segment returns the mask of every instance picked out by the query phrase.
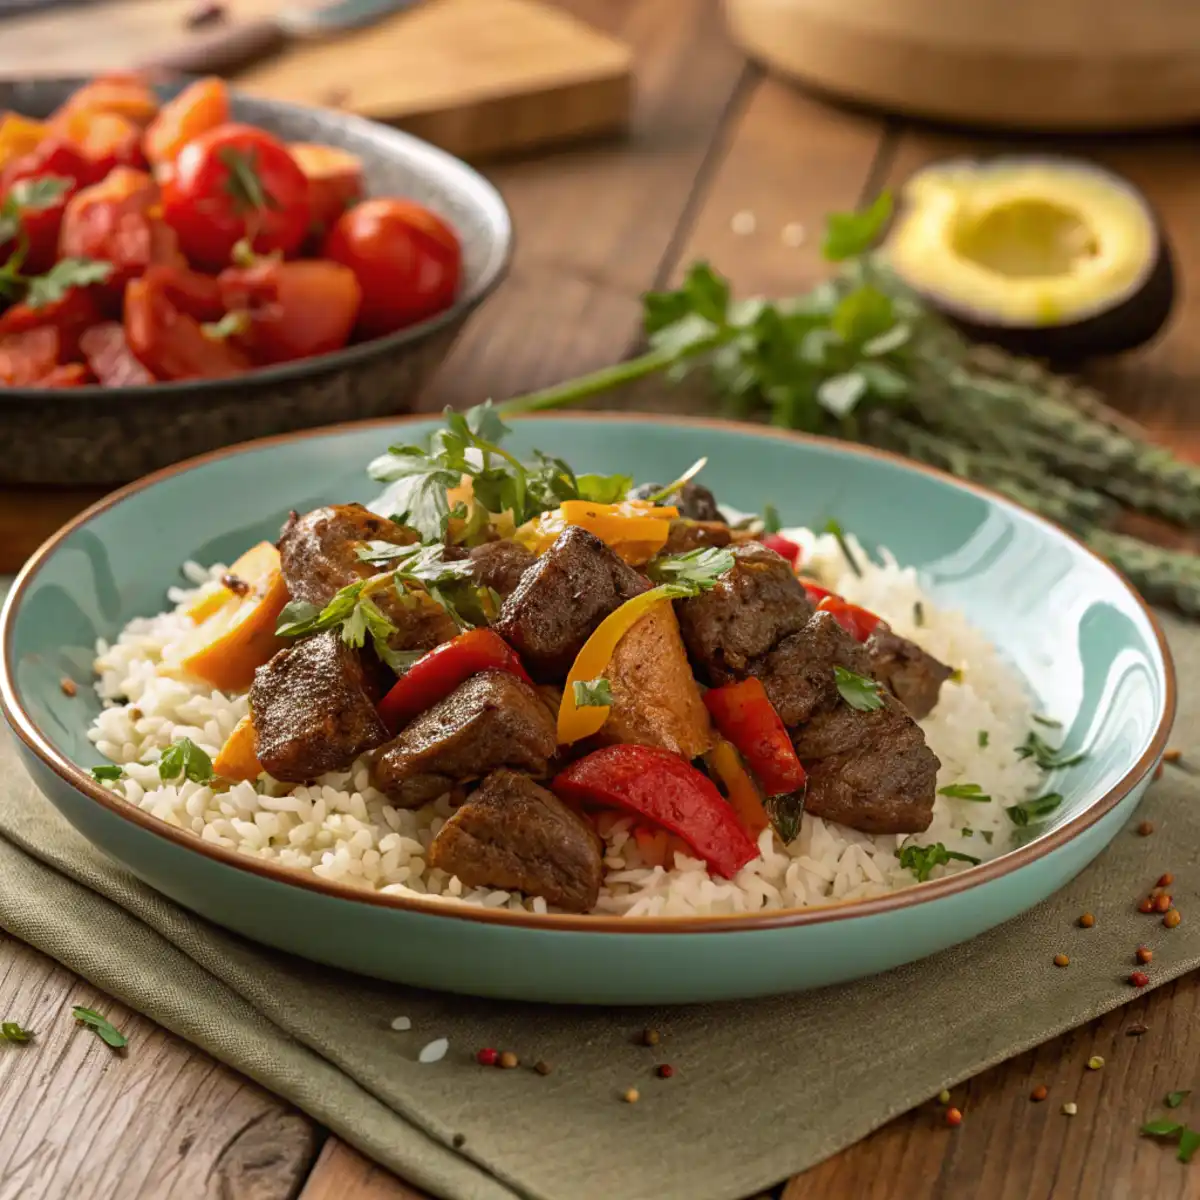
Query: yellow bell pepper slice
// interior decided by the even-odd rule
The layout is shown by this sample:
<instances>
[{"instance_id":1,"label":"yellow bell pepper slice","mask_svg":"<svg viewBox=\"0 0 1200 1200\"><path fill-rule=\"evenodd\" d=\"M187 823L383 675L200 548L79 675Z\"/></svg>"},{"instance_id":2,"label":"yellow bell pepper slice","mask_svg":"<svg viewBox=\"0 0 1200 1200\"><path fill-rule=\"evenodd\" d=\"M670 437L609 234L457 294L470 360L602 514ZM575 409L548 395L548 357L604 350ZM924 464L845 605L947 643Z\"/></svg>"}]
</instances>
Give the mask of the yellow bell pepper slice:
<instances>
[{"instance_id":1,"label":"yellow bell pepper slice","mask_svg":"<svg viewBox=\"0 0 1200 1200\"><path fill-rule=\"evenodd\" d=\"M610 546L620 557L636 565L646 562L662 549L668 538L671 521L679 517L676 506L656 506L640 501L623 501L613 505L578 500L563 502L557 509L543 514L517 531L517 539L537 554L543 553L561 532L569 525L585 528Z\"/></svg>"},{"instance_id":2,"label":"yellow bell pepper slice","mask_svg":"<svg viewBox=\"0 0 1200 1200\"><path fill-rule=\"evenodd\" d=\"M660 585L630 599L605 618L588 639L574 661L566 680L557 720L557 739L560 744L570 744L597 733L603 726L610 712L609 705L577 707L573 688L576 682L589 682L602 675L609 664L619 642L632 627L657 605L670 602L678 592L670 585Z\"/></svg>"},{"instance_id":3,"label":"yellow bell pepper slice","mask_svg":"<svg viewBox=\"0 0 1200 1200\"><path fill-rule=\"evenodd\" d=\"M240 555L230 567L227 574L246 583L252 589L280 567L280 559L276 547L270 542L262 541ZM222 607L238 598L236 593L221 583L207 585L184 611L196 624L200 624Z\"/></svg>"},{"instance_id":4,"label":"yellow bell pepper slice","mask_svg":"<svg viewBox=\"0 0 1200 1200\"><path fill-rule=\"evenodd\" d=\"M739 822L750 837L755 840L770 824L770 819L765 809L757 786L744 766L736 749L731 743L719 738L713 749L705 755L705 760L724 786L727 798Z\"/></svg>"}]
</instances>

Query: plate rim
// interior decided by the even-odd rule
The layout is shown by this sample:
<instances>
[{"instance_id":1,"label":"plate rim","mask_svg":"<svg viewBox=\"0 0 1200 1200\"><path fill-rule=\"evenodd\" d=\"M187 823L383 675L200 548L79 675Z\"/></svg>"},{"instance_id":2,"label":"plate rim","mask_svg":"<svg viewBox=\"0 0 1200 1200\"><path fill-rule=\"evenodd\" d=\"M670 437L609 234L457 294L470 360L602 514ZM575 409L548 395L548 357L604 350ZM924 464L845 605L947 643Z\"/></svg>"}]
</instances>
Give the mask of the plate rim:
<instances>
[{"instance_id":1,"label":"plate rim","mask_svg":"<svg viewBox=\"0 0 1200 1200\"><path fill-rule=\"evenodd\" d=\"M888 463L973 494L1044 527L1048 533L1072 543L1117 582L1142 613L1158 647L1164 679L1164 701L1160 718L1143 752L1114 785L1070 821L1026 845L955 874L870 899L738 914L661 917L516 912L368 891L320 878L305 870L253 858L204 841L121 800L53 746L24 707L15 682L10 644L23 596L62 542L99 515L179 474L199 470L219 460L308 439L351 434L389 426L437 422L436 412L391 416L284 433L224 447L165 467L118 489L86 508L42 543L18 573L0 613L0 711L25 748L70 787L114 815L177 846L242 871L340 900L408 913L552 933L563 932L652 935L759 932L882 915L965 892L1018 871L1071 842L1110 813L1155 768L1165 749L1177 710L1177 678L1172 653L1155 614L1126 577L1073 534L987 488L885 450L826 437L716 417L614 411L512 413L505 420L685 425L721 433L736 433L818 447Z\"/></svg>"}]
</instances>

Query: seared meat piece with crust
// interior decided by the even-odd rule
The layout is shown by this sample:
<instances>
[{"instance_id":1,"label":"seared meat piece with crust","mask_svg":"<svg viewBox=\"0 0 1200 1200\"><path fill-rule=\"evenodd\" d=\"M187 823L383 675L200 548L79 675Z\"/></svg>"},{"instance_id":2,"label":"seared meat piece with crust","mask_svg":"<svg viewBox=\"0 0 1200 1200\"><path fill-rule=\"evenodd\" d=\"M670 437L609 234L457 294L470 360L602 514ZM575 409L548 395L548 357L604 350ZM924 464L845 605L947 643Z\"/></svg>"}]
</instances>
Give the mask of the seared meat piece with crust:
<instances>
[{"instance_id":1,"label":"seared meat piece with crust","mask_svg":"<svg viewBox=\"0 0 1200 1200\"><path fill-rule=\"evenodd\" d=\"M596 905L603 873L601 839L589 823L547 790L516 771L501 769L492 772L440 830L429 847L428 864L455 875L467 886L512 890L543 898L550 904L570 912L587 912Z\"/></svg>"},{"instance_id":2,"label":"seared meat piece with crust","mask_svg":"<svg viewBox=\"0 0 1200 1200\"><path fill-rule=\"evenodd\" d=\"M828 612L816 612L801 630L784 638L773 649L750 664L748 673L761 679L768 696L786 726L793 727L808 721L817 713L833 707L839 700L833 668L837 665L861 675L870 676L870 665L866 651Z\"/></svg>"},{"instance_id":3,"label":"seared meat piece with crust","mask_svg":"<svg viewBox=\"0 0 1200 1200\"><path fill-rule=\"evenodd\" d=\"M671 522L667 541L661 553L669 555L680 554L703 548L713 547L720 548L728 546L735 540L734 533L730 526L722 522L698 521L680 519Z\"/></svg>"},{"instance_id":4,"label":"seared meat piece with crust","mask_svg":"<svg viewBox=\"0 0 1200 1200\"><path fill-rule=\"evenodd\" d=\"M344 643L336 629L312 636L280 651L265 665L257 668L249 699L256 739L257 755L263 766L274 778L291 782L306 782L326 772L347 768L360 754L384 743L389 736L375 709L386 682L374 660Z\"/></svg>"},{"instance_id":5,"label":"seared meat piece with crust","mask_svg":"<svg viewBox=\"0 0 1200 1200\"><path fill-rule=\"evenodd\" d=\"M701 595L675 602L682 633L694 668L702 681L717 687L744 677L754 659L766 654L785 637L802 629L815 611L791 566L781 555L753 541L733 548L734 566L720 577L714 587Z\"/></svg>"},{"instance_id":6,"label":"seared meat piece with crust","mask_svg":"<svg viewBox=\"0 0 1200 1200\"><path fill-rule=\"evenodd\" d=\"M535 563L536 557L522 545L514 541L502 540L476 546L469 553L475 579L480 586L490 588L505 598L516 590L524 573Z\"/></svg>"},{"instance_id":7,"label":"seared meat piece with crust","mask_svg":"<svg viewBox=\"0 0 1200 1200\"><path fill-rule=\"evenodd\" d=\"M565 528L546 552L523 574L517 587L505 601L500 614L492 627L517 651L530 674L540 682L562 681L586 640L603 619L630 598L648 589L649 583L598 538L578 526Z\"/></svg>"},{"instance_id":8,"label":"seared meat piece with crust","mask_svg":"<svg viewBox=\"0 0 1200 1200\"><path fill-rule=\"evenodd\" d=\"M712 492L706 488L690 480L675 491L656 502L663 505L672 505L678 508L680 516L691 520L709 522L725 522ZM647 500L663 489L666 484L647 483L634 488L627 494L629 499Z\"/></svg>"},{"instance_id":9,"label":"seared meat piece with crust","mask_svg":"<svg viewBox=\"0 0 1200 1200\"><path fill-rule=\"evenodd\" d=\"M432 800L464 782L477 779L504 765L543 776L556 749L555 718L536 690L507 672L490 670L475 675L414 720L380 750L372 766L373 783L399 806L413 808Z\"/></svg>"},{"instance_id":10,"label":"seared meat piece with crust","mask_svg":"<svg viewBox=\"0 0 1200 1200\"><path fill-rule=\"evenodd\" d=\"M808 774L806 812L870 834L922 832L931 824L939 759L927 745L922 731L896 698L881 688L882 707L872 712L860 711L843 702L819 714L793 736L796 750Z\"/></svg>"},{"instance_id":11,"label":"seared meat piece with crust","mask_svg":"<svg viewBox=\"0 0 1200 1200\"><path fill-rule=\"evenodd\" d=\"M896 695L916 721L925 718L936 705L941 687L953 674L953 670L909 640L894 633L885 623L881 622L872 633L865 646L870 662L872 674Z\"/></svg>"}]
</instances>

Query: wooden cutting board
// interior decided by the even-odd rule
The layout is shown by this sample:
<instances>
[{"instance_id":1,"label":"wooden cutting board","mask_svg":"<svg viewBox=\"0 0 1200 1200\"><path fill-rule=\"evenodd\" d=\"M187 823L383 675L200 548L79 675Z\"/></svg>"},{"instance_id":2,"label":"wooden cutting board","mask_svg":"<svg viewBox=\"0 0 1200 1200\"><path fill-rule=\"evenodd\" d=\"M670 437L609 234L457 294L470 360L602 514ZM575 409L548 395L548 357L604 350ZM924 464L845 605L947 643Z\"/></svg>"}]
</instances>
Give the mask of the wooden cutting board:
<instances>
[{"instance_id":1,"label":"wooden cutting board","mask_svg":"<svg viewBox=\"0 0 1200 1200\"><path fill-rule=\"evenodd\" d=\"M252 93L320 107L334 107L402 127L462 157L476 159L618 130L627 122L632 102L632 63L629 49L556 8L530 0L428 0L370 27L318 42L292 42L283 52L234 76L235 84ZM195 0L115 0L0 21L0 78L88 74L133 67L181 45L190 35L184 21ZM253 20L278 11L286 0L228 0L230 22Z\"/></svg>"}]
</instances>

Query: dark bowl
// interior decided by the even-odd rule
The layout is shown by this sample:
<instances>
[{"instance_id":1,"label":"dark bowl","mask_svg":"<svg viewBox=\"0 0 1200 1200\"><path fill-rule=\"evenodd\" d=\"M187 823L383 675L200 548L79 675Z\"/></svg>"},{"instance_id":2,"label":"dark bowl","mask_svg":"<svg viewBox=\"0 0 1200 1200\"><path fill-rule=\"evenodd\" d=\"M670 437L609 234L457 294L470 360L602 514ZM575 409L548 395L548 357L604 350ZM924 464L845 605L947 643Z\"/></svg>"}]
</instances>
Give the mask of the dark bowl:
<instances>
[{"instance_id":1,"label":"dark bowl","mask_svg":"<svg viewBox=\"0 0 1200 1200\"><path fill-rule=\"evenodd\" d=\"M409 412L424 381L441 362L467 318L503 277L511 254L512 228L506 205L494 187L466 164L411 135L348 114L233 94L233 119L269 130L287 141L328 143L344 148L362 159L368 194L408 196L445 217L459 233L464 250L464 278L458 299L451 309L402 331L329 354L262 369L229 380L168 383L136 387L63 389L0 388L0 484L118 484L208 450L262 436L344 421ZM0 83L0 107L33 116L46 116L85 80L59 79ZM166 98L178 91L180 84L157 89Z\"/></svg>"}]
</instances>

